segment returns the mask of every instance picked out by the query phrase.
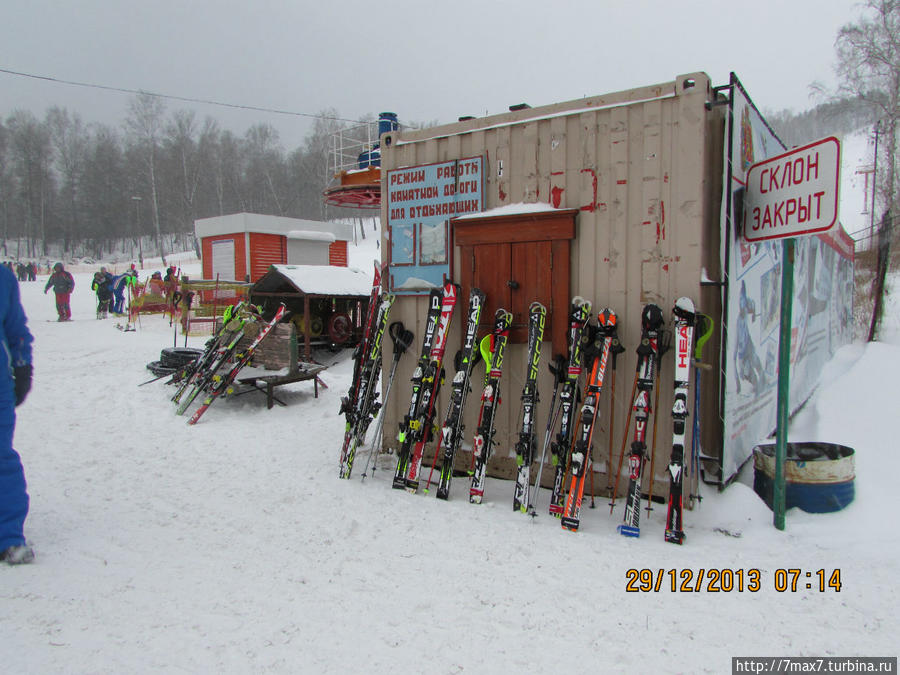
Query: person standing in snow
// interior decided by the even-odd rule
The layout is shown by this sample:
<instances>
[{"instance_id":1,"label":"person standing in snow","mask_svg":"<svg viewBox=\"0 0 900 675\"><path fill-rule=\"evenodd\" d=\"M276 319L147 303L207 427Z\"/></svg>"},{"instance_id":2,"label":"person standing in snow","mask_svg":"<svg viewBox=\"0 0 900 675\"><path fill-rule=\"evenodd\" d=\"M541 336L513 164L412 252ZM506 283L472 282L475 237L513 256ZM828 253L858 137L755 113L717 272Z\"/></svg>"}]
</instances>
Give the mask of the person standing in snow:
<instances>
[{"instance_id":1,"label":"person standing in snow","mask_svg":"<svg viewBox=\"0 0 900 675\"><path fill-rule=\"evenodd\" d=\"M8 361L7 368L0 368L0 560L12 565L32 562L34 558L33 550L27 545L24 535L24 522L28 513L29 501L23 467L19 456L12 446L15 424L15 408L24 401L31 387L32 373L32 336L27 326L27 319L20 300L18 283L11 271L0 268L0 339Z\"/></svg>"},{"instance_id":2,"label":"person standing in snow","mask_svg":"<svg viewBox=\"0 0 900 675\"><path fill-rule=\"evenodd\" d=\"M61 262L57 262L53 268L53 273L48 280L44 290L45 295L52 286L56 297L56 306L58 314L58 321L71 321L71 310L69 304L71 292L74 290L75 284L73 277L69 272L65 271Z\"/></svg>"},{"instance_id":3,"label":"person standing in snow","mask_svg":"<svg viewBox=\"0 0 900 675\"><path fill-rule=\"evenodd\" d=\"M95 292L97 296L97 319L106 319L108 316L109 307L112 296L110 285L108 280L102 271L95 273L92 282L91 287Z\"/></svg>"}]
</instances>

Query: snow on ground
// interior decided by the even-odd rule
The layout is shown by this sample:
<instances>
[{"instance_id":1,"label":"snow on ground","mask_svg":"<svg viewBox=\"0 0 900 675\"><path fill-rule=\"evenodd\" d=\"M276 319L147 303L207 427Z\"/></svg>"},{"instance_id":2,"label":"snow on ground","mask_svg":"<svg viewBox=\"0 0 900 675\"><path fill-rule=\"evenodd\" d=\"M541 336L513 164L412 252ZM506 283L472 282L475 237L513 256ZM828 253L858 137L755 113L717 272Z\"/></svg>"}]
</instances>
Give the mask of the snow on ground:
<instances>
[{"instance_id":1,"label":"snow on ground","mask_svg":"<svg viewBox=\"0 0 900 675\"><path fill-rule=\"evenodd\" d=\"M900 306L891 299L892 338L884 343L846 346L834 358L814 399L796 421L792 440L829 440L857 448L857 499L841 513L820 516L790 510L783 533L772 528L772 514L747 486L739 483L720 494L707 489L701 507L685 515L688 540L681 548L663 542L663 507L657 506L636 540L617 535L621 505L612 517L601 498L595 510L584 509L582 532L568 533L542 511L535 519L511 511L512 484L489 479L485 505L467 504L465 480L456 479L450 502L391 490L389 462L361 483L363 455L351 481L336 478L343 423L336 413L352 372L349 353L320 353L328 386L315 400L311 383L297 383L280 391L288 407L267 410L261 393L219 400L194 428L174 414L170 389L160 382L137 386L150 377L144 365L173 343L173 331L162 317L142 317L138 332L121 333L113 320L96 321L88 271L77 273L72 323L56 323L52 297L41 293L46 276L20 287L35 339L34 390L18 412L16 447L24 459L33 507L25 531L37 554L35 565L0 568L0 658L6 672L53 673L327 673L682 672L730 673L732 655L897 655L900 531L893 522L900 457L896 451L893 383L900 381ZM666 580L659 592L625 592L629 569L661 570L760 569L760 591L672 592ZM842 590L776 592L775 569L841 570ZM378 251L369 239L354 264L367 270ZM407 395L401 382L394 395Z\"/></svg>"}]
</instances>

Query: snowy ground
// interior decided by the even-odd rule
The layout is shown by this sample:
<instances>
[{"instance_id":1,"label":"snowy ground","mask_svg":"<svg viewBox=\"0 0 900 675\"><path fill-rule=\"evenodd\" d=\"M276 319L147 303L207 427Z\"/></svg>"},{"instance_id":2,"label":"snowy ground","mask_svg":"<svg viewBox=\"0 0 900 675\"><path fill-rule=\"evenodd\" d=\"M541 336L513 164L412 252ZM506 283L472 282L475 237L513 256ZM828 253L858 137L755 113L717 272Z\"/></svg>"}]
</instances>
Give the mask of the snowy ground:
<instances>
[{"instance_id":1,"label":"snowy ground","mask_svg":"<svg viewBox=\"0 0 900 675\"><path fill-rule=\"evenodd\" d=\"M56 324L52 296L41 294L46 275L21 287L35 342L34 390L19 411L16 447L24 458L33 507L25 531L38 556L35 565L0 568L0 661L5 672L52 673L385 673L730 672L732 655L897 655L900 531L891 519L897 509L896 399L887 385L900 381L900 307L895 300L888 310L894 329L886 343L850 346L837 353L815 398L797 419L792 440L828 440L857 448L857 499L841 513L817 516L791 510L784 533L772 528L772 514L747 486L737 483L721 495L707 490L701 508L686 514L687 541L681 548L663 542L663 508L642 522L641 539L625 539L614 532L622 511L584 510L582 532L571 534L546 514L533 519L511 511L512 484L489 480L485 505L473 507L462 497L463 479L448 503L391 490L387 465L362 484L362 458L354 480L336 479L343 424L336 411L351 371L348 354L320 355L331 366L323 375L330 388L314 398L311 383L297 383L280 392L289 406L266 411L263 395L254 393L216 403L195 428L176 416L163 383L136 386L150 376L143 366L173 341L172 330L162 318L143 318L138 332L122 333L111 320L95 321L89 271L77 273L73 323ZM626 593L629 568L659 570L760 569L760 591L671 592L666 581L658 592ZM776 568L841 570L841 591L808 589L779 593L773 588Z\"/></svg>"}]
</instances>

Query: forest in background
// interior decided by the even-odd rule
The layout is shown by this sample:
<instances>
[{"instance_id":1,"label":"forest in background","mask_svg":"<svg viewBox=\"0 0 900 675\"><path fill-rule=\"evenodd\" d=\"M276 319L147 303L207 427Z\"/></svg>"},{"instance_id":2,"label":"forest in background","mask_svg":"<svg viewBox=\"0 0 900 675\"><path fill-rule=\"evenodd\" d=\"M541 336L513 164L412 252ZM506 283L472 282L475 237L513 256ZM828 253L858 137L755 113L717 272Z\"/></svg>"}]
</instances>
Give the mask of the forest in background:
<instances>
[{"instance_id":1,"label":"forest in background","mask_svg":"<svg viewBox=\"0 0 900 675\"><path fill-rule=\"evenodd\" d=\"M141 249L144 256L194 248L193 220L238 212L248 212L320 220L373 214L369 212L325 206L321 192L330 183L329 154L332 134L340 128L353 128L332 110L320 112L300 147L286 152L274 127L265 123L256 124L240 136L224 129L209 115L201 120L194 112L182 109L167 111L161 99L141 93L130 100L128 115L119 128L88 122L58 105L47 110L41 118L27 110L15 110L0 120L0 258L27 260L49 256L68 258L89 257L100 259L112 253Z\"/></svg>"},{"instance_id":2,"label":"forest in background","mask_svg":"<svg viewBox=\"0 0 900 675\"><path fill-rule=\"evenodd\" d=\"M24 260L51 257L101 259L117 252L133 259L139 250L144 256L195 248L193 220L238 212L249 212L317 220L378 215L374 212L330 207L323 202L322 192L331 180L329 153L333 133L353 127L333 110L321 111L300 147L285 151L273 126L260 122L240 136L224 129L209 115L201 120L192 110L167 110L161 99L142 93L130 101L127 117L118 128L86 121L62 107L52 107L40 117L27 110L15 110L0 121L0 257ZM823 103L806 112L768 111L764 115L788 147L832 134L852 132L873 123L871 108L852 98Z\"/></svg>"}]
</instances>

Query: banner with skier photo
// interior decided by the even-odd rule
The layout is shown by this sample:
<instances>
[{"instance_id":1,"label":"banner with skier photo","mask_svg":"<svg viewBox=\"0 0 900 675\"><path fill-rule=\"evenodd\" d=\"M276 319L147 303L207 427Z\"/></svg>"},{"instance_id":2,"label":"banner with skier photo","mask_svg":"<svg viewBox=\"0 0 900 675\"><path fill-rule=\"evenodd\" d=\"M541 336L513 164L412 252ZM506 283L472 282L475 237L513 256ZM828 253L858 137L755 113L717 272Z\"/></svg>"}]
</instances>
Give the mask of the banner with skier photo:
<instances>
[{"instance_id":1,"label":"banner with skier photo","mask_svg":"<svg viewBox=\"0 0 900 675\"><path fill-rule=\"evenodd\" d=\"M774 431L776 424L778 339L780 324L782 246L779 240L748 242L741 231L743 199L747 171L752 164L782 153L786 149L749 98L738 79L732 73L730 111L726 127L724 192L722 202L722 261L727 280L724 319L726 331L722 369L724 374L722 471L721 480L726 483L752 455L752 449ZM853 242L839 226L830 233L797 238L795 252L790 397L792 412L811 395L822 368L838 348L851 340L853 289Z\"/></svg>"}]
</instances>

